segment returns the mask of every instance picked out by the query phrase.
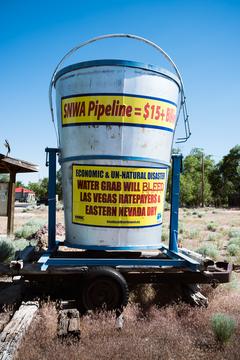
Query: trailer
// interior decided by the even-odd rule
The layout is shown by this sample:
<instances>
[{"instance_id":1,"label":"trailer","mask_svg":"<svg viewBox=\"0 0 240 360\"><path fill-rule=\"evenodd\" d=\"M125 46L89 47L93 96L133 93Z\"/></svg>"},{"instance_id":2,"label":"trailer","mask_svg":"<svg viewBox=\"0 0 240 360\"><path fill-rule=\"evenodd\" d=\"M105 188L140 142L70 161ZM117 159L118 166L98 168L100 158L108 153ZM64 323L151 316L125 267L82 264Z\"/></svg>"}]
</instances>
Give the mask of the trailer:
<instances>
[{"instance_id":1,"label":"trailer","mask_svg":"<svg viewBox=\"0 0 240 360\"><path fill-rule=\"evenodd\" d=\"M54 71L49 88L51 114L54 122L54 114L52 100L52 89L56 86L56 95L58 126L58 148L46 148L46 164L49 168L48 207L48 249L29 263L29 255L24 259L20 259L6 272L19 275L26 281L41 283L44 291L49 293L60 285L67 286L66 297L74 290L80 307L85 310L101 308L122 310L127 304L130 289L139 284L169 284L187 289L195 302L200 304L205 301L196 284L208 283L214 285L230 281L232 265L225 262L215 262L180 246L178 242L178 216L179 210L180 176L182 168L182 155L171 155L174 132L181 108L183 110L185 135L180 141L186 141L190 135L183 82L178 69L169 56L157 45L136 35L114 34L97 37L81 44L68 52L62 59ZM96 41L115 37L132 39L144 42L158 50L174 68L176 75L152 65L123 60L97 60L78 63L59 70L59 67L67 57L84 46ZM56 169L57 155L62 168L66 235L64 243L56 239ZM161 241L162 221L167 183L168 171L172 164L170 224L168 246ZM64 296L60 289L59 297Z\"/></svg>"},{"instance_id":2,"label":"trailer","mask_svg":"<svg viewBox=\"0 0 240 360\"><path fill-rule=\"evenodd\" d=\"M33 248L29 247L25 249L16 261L12 263L11 268L1 266L0 273L15 276L21 276L22 280L41 285L40 290L45 294L54 294L56 298L68 299L75 296L81 311L92 310L103 306L107 309L123 309L128 303L129 290L140 284L168 284L173 287L177 286L188 291L188 300L199 305L206 304L206 300L199 291L197 284L210 284L215 286L221 283L226 283L230 281L232 265L226 262L215 262L187 249L178 246L178 223L180 180L182 155L172 155L171 205L170 214L169 245L163 244L156 250L134 251L103 251L89 250L67 251L64 247L64 241L57 241L56 236L56 158L59 150L55 148L46 148L49 169L48 208L48 249L43 254L39 255L32 260Z\"/></svg>"}]
</instances>

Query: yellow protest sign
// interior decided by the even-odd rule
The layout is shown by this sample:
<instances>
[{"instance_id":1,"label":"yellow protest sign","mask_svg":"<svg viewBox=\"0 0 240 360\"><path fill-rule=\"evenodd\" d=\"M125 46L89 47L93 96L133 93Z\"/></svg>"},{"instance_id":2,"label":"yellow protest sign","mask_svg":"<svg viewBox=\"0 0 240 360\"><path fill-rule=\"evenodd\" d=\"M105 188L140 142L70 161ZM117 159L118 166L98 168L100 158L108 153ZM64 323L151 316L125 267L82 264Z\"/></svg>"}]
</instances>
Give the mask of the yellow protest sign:
<instances>
[{"instance_id":1,"label":"yellow protest sign","mask_svg":"<svg viewBox=\"0 0 240 360\"><path fill-rule=\"evenodd\" d=\"M170 131L174 130L176 118L176 104L167 100L141 96L129 95L99 94L93 94L89 95L79 95L62 98L61 103L62 125L65 126L93 124L94 125L99 124L103 125L108 124L140 126L144 127L161 128Z\"/></svg>"},{"instance_id":2,"label":"yellow protest sign","mask_svg":"<svg viewBox=\"0 0 240 360\"><path fill-rule=\"evenodd\" d=\"M167 174L167 168L137 167L110 166L102 165L73 165L72 170L72 187L73 191L72 214L72 221L77 224L93 226L116 227L143 227L156 226L162 224L162 217Z\"/></svg>"}]
</instances>

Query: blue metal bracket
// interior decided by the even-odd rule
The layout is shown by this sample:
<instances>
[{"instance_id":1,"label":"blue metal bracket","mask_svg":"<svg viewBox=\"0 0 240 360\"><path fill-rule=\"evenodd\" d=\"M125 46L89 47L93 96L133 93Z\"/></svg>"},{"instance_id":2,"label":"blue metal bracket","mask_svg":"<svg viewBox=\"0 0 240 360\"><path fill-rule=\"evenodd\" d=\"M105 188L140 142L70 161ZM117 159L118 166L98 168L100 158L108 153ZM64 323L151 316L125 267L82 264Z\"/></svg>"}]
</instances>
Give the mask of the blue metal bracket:
<instances>
[{"instance_id":1,"label":"blue metal bracket","mask_svg":"<svg viewBox=\"0 0 240 360\"><path fill-rule=\"evenodd\" d=\"M42 264L41 267L41 271L46 271L48 267L48 264L47 264L52 253L51 252L47 252L43 255L42 255L38 261L38 263Z\"/></svg>"},{"instance_id":2,"label":"blue metal bracket","mask_svg":"<svg viewBox=\"0 0 240 360\"><path fill-rule=\"evenodd\" d=\"M171 198L171 204L170 223L169 246L169 250L178 253L178 220L179 208L180 186L180 175L182 167L182 155L173 155L172 158L172 175Z\"/></svg>"},{"instance_id":3,"label":"blue metal bracket","mask_svg":"<svg viewBox=\"0 0 240 360\"><path fill-rule=\"evenodd\" d=\"M48 207L49 205L48 214L48 249L49 251L53 251L56 247L56 156L59 151L59 149L55 148L47 148L45 149L46 153L46 166L49 166L49 171L48 194ZM49 160L48 158L49 155Z\"/></svg>"},{"instance_id":4,"label":"blue metal bracket","mask_svg":"<svg viewBox=\"0 0 240 360\"><path fill-rule=\"evenodd\" d=\"M153 258L155 259L147 258L143 259L125 258L56 258L52 258L47 255L43 255L38 262L42 264L41 269L43 271L47 270L48 266L57 266L55 267L70 266L72 267L77 266L109 266L140 267L144 266L151 267L160 267L164 266L173 267L188 267L188 262L184 259L179 258L171 259L159 259Z\"/></svg>"},{"instance_id":5,"label":"blue metal bracket","mask_svg":"<svg viewBox=\"0 0 240 360\"><path fill-rule=\"evenodd\" d=\"M187 265L187 267L194 271L199 270L201 264L200 261L198 261L185 254L178 252L173 251L169 249L164 245L162 243L162 247L160 249L172 259L180 259L185 261Z\"/></svg>"}]
</instances>

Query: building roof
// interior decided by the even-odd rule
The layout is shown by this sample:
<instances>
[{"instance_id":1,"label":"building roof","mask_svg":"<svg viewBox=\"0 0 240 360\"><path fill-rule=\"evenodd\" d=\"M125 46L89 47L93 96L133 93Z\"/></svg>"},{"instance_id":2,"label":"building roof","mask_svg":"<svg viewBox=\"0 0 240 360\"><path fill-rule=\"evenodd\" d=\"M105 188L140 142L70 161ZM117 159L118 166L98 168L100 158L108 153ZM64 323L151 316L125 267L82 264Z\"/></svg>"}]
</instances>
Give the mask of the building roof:
<instances>
[{"instance_id":1,"label":"building roof","mask_svg":"<svg viewBox=\"0 0 240 360\"><path fill-rule=\"evenodd\" d=\"M21 187L16 187L15 190L15 192L20 193L30 193L34 194L35 193L31 190Z\"/></svg>"},{"instance_id":2,"label":"building roof","mask_svg":"<svg viewBox=\"0 0 240 360\"><path fill-rule=\"evenodd\" d=\"M18 173L37 172L38 172L38 166L24 160L16 159L0 154L0 173L8 173L14 171L12 172Z\"/></svg>"}]
</instances>

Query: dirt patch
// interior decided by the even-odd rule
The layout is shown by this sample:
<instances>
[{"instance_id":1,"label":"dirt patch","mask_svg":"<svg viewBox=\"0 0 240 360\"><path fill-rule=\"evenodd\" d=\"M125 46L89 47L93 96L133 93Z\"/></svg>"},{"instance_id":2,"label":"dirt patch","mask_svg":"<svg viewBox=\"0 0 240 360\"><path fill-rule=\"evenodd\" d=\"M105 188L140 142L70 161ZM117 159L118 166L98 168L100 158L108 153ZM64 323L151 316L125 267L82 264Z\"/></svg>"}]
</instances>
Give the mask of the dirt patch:
<instances>
[{"instance_id":1,"label":"dirt patch","mask_svg":"<svg viewBox=\"0 0 240 360\"><path fill-rule=\"evenodd\" d=\"M48 207L43 205L37 207L33 207L29 206L28 208L16 206L15 208L14 225L14 232L22 226L28 222L33 219L39 220L43 220L47 225L48 219ZM2 216L0 218L0 237L1 235L2 234L6 234L7 224L7 218ZM56 212L56 219L57 223L61 223L64 224L64 217L63 210L60 210Z\"/></svg>"},{"instance_id":2,"label":"dirt patch","mask_svg":"<svg viewBox=\"0 0 240 360\"><path fill-rule=\"evenodd\" d=\"M45 225L35 233L32 237L33 239L37 240L37 247L40 249L47 249L48 245L48 225ZM57 223L56 226L56 236L58 240L64 240L65 236L65 228L63 224L61 223Z\"/></svg>"}]
</instances>

